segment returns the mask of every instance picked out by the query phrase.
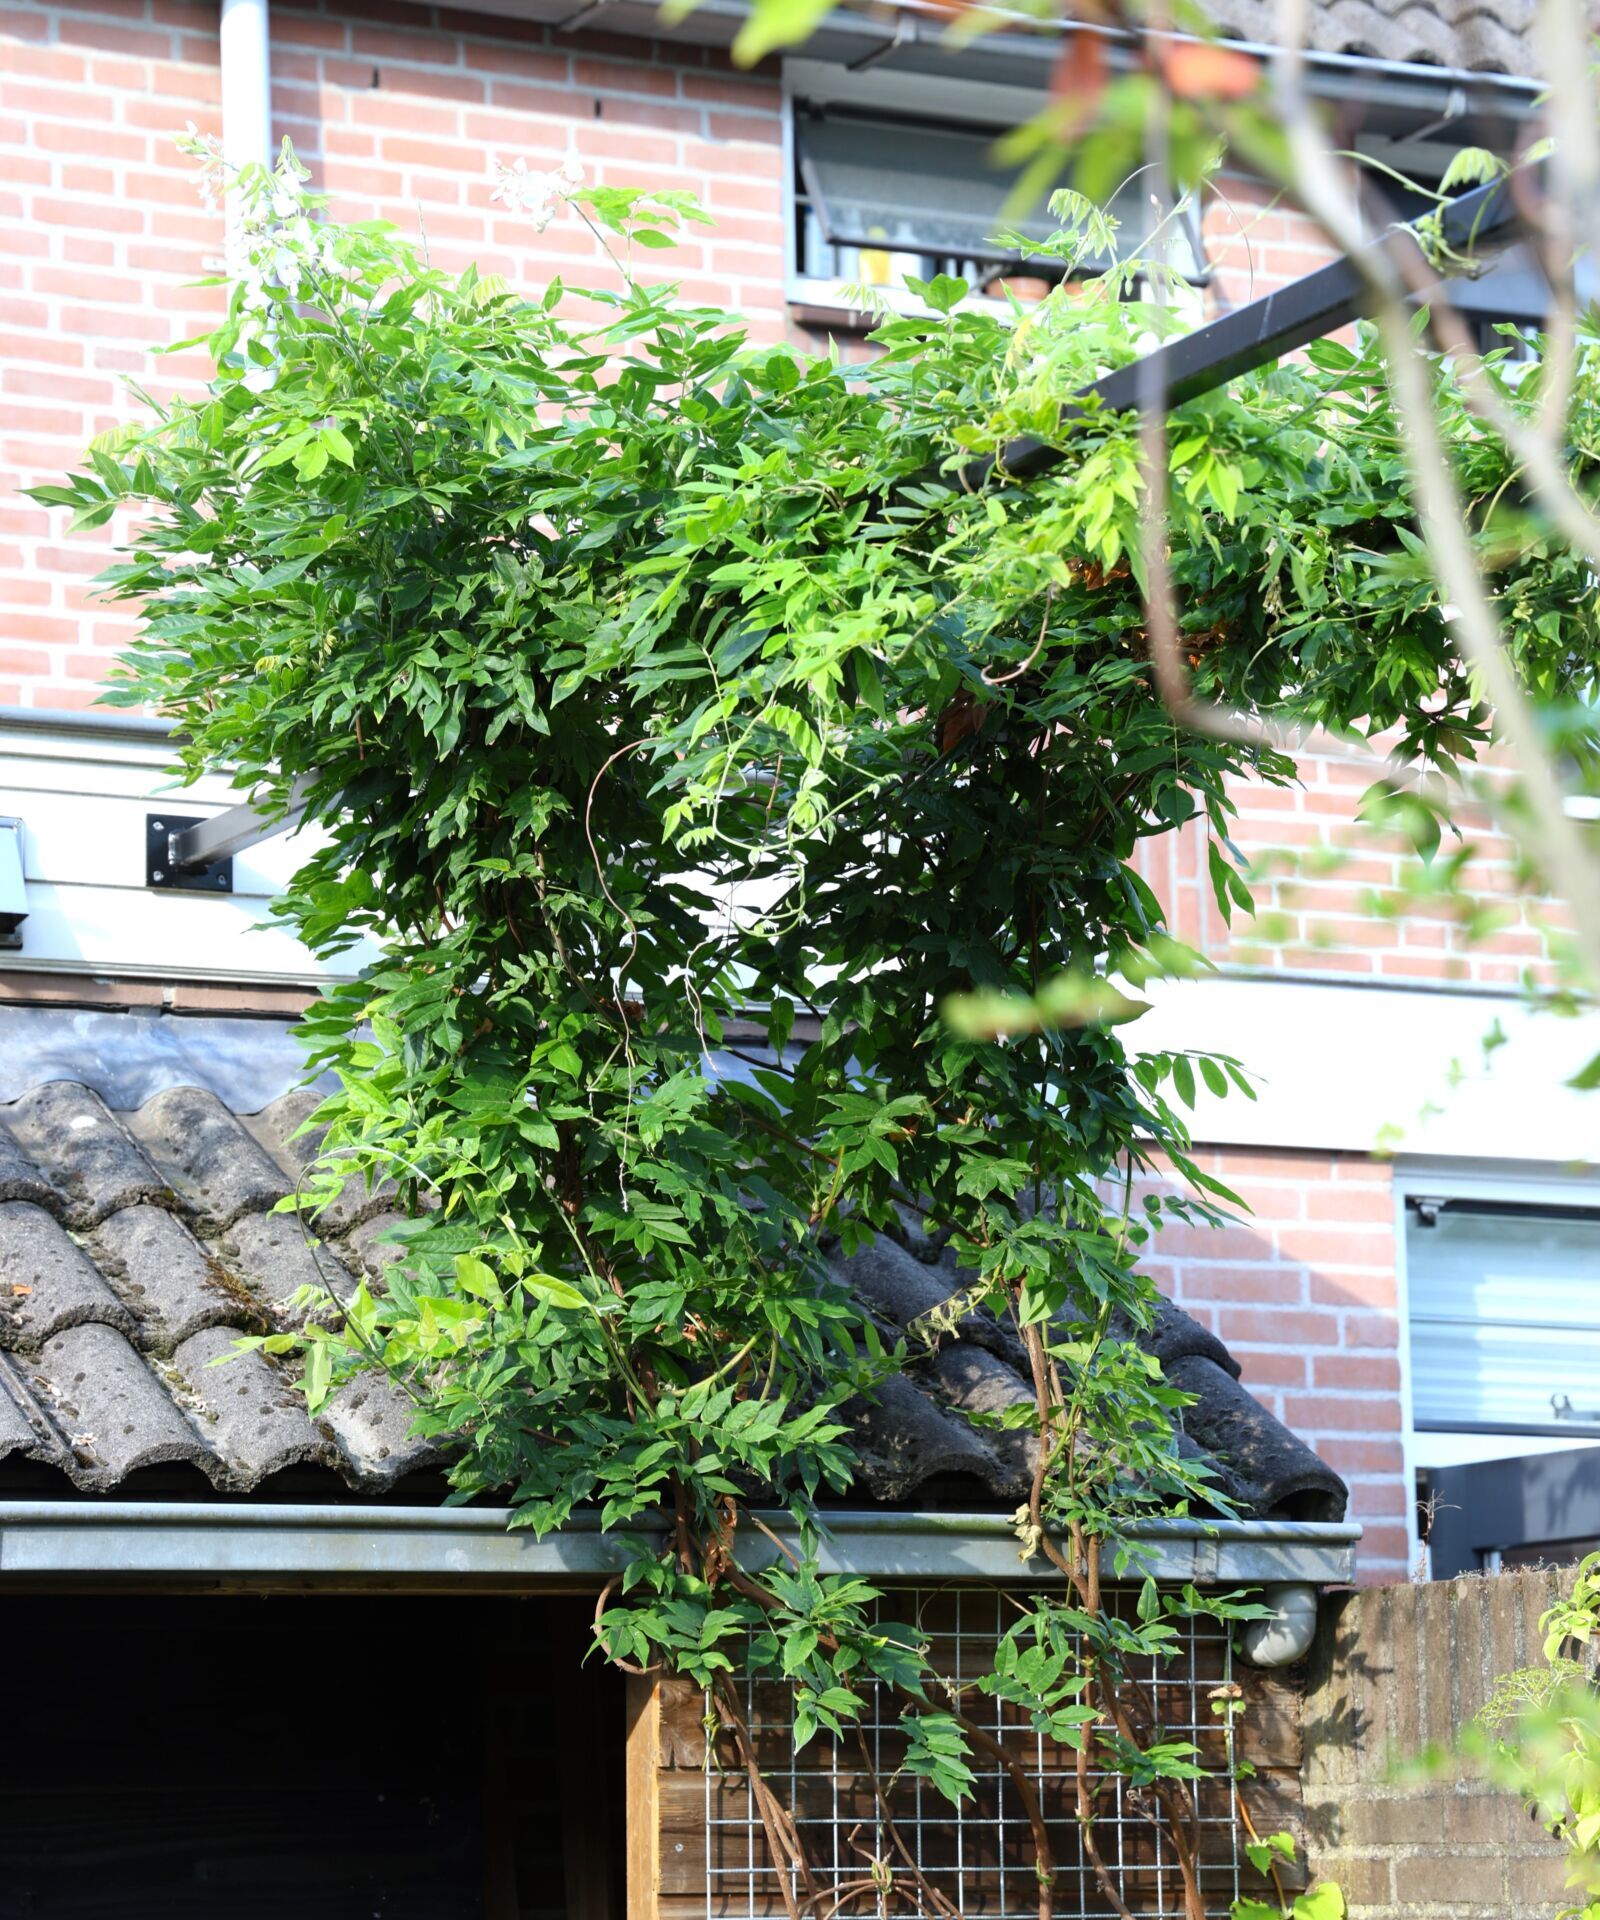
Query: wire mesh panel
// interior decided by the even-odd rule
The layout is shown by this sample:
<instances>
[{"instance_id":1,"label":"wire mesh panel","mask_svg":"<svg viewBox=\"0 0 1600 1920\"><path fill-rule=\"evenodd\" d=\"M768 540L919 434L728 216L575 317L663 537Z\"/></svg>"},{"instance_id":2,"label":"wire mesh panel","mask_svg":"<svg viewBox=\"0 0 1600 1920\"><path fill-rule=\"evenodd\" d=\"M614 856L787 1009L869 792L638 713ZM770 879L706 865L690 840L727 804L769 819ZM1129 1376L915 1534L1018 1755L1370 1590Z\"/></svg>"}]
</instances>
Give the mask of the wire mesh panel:
<instances>
[{"instance_id":1,"label":"wire mesh panel","mask_svg":"<svg viewBox=\"0 0 1600 1920\"><path fill-rule=\"evenodd\" d=\"M921 1778L906 1772L896 1699L887 1689L854 1680L866 1703L859 1727L839 1742L821 1734L796 1756L788 1688L744 1680L742 1711L762 1773L796 1825L821 1900L811 1911L849 1916L960 1915L963 1920L1038 1920L1034 1829L1017 1780L998 1759L980 1750L971 1755L975 1792L956 1809ZM999 1588L985 1587L890 1593L879 1605L880 1620L910 1622L928 1642L933 1669L960 1689L961 1711L1016 1754L1039 1801L1056 1867L1053 1910L1057 1920L1105 1920L1112 1913L1082 1845L1077 1818L1077 1756L1031 1728L1025 1715L977 1689L999 1638L1017 1618L1016 1606ZM1192 1813L1192 1841L1208 1911L1224 1916L1239 1893L1232 1716L1220 1708L1233 1694L1231 1644L1225 1625L1189 1619L1170 1658L1130 1667L1127 1680L1144 1692L1165 1740L1193 1742L1209 1778L1172 1787ZM760 1920L786 1912L779 1870L766 1843L761 1807L730 1740L724 1735L705 1774L706 1913L720 1920ZM1181 1920L1184 1910L1178 1861L1148 1797L1113 1774L1090 1768L1096 1811L1094 1834L1102 1858L1135 1920ZM784 1868L797 1898L807 1892L799 1867Z\"/></svg>"}]
</instances>

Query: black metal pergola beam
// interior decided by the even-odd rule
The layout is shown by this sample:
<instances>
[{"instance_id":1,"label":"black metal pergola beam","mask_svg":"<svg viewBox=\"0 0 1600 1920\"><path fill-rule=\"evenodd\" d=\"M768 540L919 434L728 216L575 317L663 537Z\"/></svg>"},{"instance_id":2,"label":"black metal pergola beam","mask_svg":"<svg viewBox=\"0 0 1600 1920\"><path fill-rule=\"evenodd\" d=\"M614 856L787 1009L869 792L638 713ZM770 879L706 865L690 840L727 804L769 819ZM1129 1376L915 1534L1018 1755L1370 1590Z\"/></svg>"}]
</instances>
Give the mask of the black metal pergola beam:
<instances>
[{"instance_id":1,"label":"black metal pergola beam","mask_svg":"<svg viewBox=\"0 0 1600 1920\"><path fill-rule=\"evenodd\" d=\"M1100 378L1063 409L1062 426L1097 411L1123 412L1139 410L1155 391L1169 408L1195 398L1362 318L1372 305L1368 276L1354 259L1345 256ZM1516 240L1524 222L1508 182L1501 180L1447 203L1437 216L1442 247L1429 248L1414 226L1397 226L1373 243L1373 252L1389 252L1408 278L1445 279L1463 260L1484 258ZM287 810L266 813L247 802L168 836L165 867L151 885L187 887L195 876L264 839L296 826L306 810L303 795L312 775L297 780ZM963 489L978 492L999 472L1009 480L1028 480L1046 473L1069 457L1070 445L1025 436L957 470Z\"/></svg>"},{"instance_id":2,"label":"black metal pergola beam","mask_svg":"<svg viewBox=\"0 0 1600 1920\"><path fill-rule=\"evenodd\" d=\"M1159 392L1167 408L1180 405L1330 334L1368 314L1372 303L1368 277L1356 260L1347 255L1100 378L1063 412L1063 425L1091 411L1127 412L1142 409L1152 392ZM1483 259L1517 239L1524 221L1508 182L1501 180L1447 203L1437 217L1444 248L1430 251L1414 225L1397 226L1372 243L1373 254L1388 254L1412 282L1419 274L1436 281L1448 277L1456 258ZM972 461L959 471L964 490L981 491L998 470L1010 479L1027 480L1045 474L1068 457L1068 447L1029 436L1010 442L1000 453Z\"/></svg>"}]
</instances>

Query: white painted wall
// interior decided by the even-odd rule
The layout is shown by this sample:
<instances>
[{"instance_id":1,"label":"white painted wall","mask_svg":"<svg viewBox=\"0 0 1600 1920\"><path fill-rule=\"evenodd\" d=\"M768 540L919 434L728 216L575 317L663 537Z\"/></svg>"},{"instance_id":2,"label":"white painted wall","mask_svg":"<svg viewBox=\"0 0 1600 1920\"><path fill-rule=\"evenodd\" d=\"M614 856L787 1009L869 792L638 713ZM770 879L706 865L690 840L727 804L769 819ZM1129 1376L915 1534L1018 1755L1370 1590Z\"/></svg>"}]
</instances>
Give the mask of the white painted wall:
<instances>
[{"instance_id":1,"label":"white painted wall","mask_svg":"<svg viewBox=\"0 0 1600 1920\"><path fill-rule=\"evenodd\" d=\"M236 857L231 895L149 890L145 885L145 816L166 808L190 816L212 815L247 797L215 779L180 792L171 780L171 750L160 737L132 738L111 733L23 727L0 721L0 815L21 818L27 910L21 951L0 951L0 969L185 980L311 983L351 977L376 956L370 947L357 948L331 966L319 961L281 928L263 925L271 899L322 841L313 829L280 835Z\"/></svg>"},{"instance_id":2,"label":"white painted wall","mask_svg":"<svg viewBox=\"0 0 1600 1920\"><path fill-rule=\"evenodd\" d=\"M1202 980L1164 983L1146 991L1152 1011L1120 1031L1132 1049L1191 1048L1232 1055L1257 1076L1255 1102L1235 1093L1220 1100L1200 1090L1192 1123L1195 1138L1208 1144L1360 1152L1379 1150L1470 1160L1600 1165L1600 1095L1577 1093L1563 1084L1600 1050L1600 1012L1572 1019L1534 1013L1511 995L1439 986L1405 987L1225 974ZM1484 1043L1497 1022L1507 1041L1486 1055Z\"/></svg>"}]
</instances>

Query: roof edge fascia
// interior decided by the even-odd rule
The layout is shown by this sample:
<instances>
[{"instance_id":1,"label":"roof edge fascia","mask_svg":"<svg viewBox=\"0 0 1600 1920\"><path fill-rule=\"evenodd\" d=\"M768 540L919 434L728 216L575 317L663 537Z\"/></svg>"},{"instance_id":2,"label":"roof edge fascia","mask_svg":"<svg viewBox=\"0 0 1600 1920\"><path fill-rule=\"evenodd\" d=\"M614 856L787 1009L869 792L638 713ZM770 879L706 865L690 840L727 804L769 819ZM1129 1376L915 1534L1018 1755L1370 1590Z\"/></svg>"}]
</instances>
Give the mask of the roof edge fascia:
<instances>
[{"instance_id":1,"label":"roof edge fascia","mask_svg":"<svg viewBox=\"0 0 1600 1920\"><path fill-rule=\"evenodd\" d=\"M471 0L471 12L576 31L658 38L670 44L729 46L752 10L750 0L697 0L691 11L669 20L667 0L593 0L574 11L570 0ZM898 56L915 47L924 54L936 48L951 16L941 0L896 0L888 9L840 3L819 19L808 41L783 50L788 57L838 59L858 55L893 66ZM1546 88L1538 78L1495 71L1307 48L1305 58L1313 93L1328 81L1337 93L1339 80L1369 81L1376 76L1433 93L1465 88L1530 105ZM1094 22L1042 20L1000 0L985 11L998 25L949 50L951 60L969 77L987 57L1034 57L1040 62L1039 88L1048 86L1048 67L1064 37L1088 33L1119 47L1134 47L1141 36L1126 28ZM1269 43L1229 38L1226 45L1269 62L1278 50ZM1187 41L1197 36L1174 31L1163 37ZM839 42L857 42L846 55Z\"/></svg>"},{"instance_id":2,"label":"roof edge fascia","mask_svg":"<svg viewBox=\"0 0 1600 1920\"><path fill-rule=\"evenodd\" d=\"M0 1585L288 1588L331 1586L366 1590L451 1588L534 1592L589 1588L623 1569L629 1559L624 1531L605 1532L595 1516L581 1515L544 1539L510 1525L510 1509L204 1502L0 1500ZM1126 1536L1139 1550L1125 1577L1171 1583L1344 1585L1353 1580L1360 1525L1350 1522L1183 1520L1145 1521ZM1048 1587L1059 1578L1044 1559L1023 1559L1011 1520L988 1514L859 1511L830 1513L821 1555L822 1570L896 1582L957 1579ZM776 1559L780 1548L752 1531L739 1556L752 1572ZM780 1541L793 1540L796 1528L784 1513L762 1516ZM666 1531L660 1526L631 1529L635 1539Z\"/></svg>"}]
</instances>

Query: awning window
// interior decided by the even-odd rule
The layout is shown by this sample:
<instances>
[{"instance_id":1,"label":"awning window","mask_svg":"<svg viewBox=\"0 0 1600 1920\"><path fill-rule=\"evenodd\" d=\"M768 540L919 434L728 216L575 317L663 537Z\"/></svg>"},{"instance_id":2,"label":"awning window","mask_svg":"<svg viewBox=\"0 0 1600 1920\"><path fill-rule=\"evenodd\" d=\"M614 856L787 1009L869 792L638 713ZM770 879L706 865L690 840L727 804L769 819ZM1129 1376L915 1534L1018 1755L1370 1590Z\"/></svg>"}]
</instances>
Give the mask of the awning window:
<instances>
[{"instance_id":1,"label":"awning window","mask_svg":"<svg viewBox=\"0 0 1600 1920\"><path fill-rule=\"evenodd\" d=\"M993 152L1000 130L883 119L836 111L825 113L801 107L794 116L797 157L803 187L827 240L834 245L916 254L932 258L988 262L1017 260L1018 250L997 243L996 235L1007 227L1041 242L1060 224L1047 212L1048 193L1020 207L1010 206L1019 171L996 164ZM1123 189L1109 210L1120 223L1117 254L1124 259L1140 254L1159 216L1136 181ZM1200 268L1195 236L1185 215L1165 224L1156 242L1155 255L1172 270L1195 278ZM1112 261L1085 261L1084 271L1104 271Z\"/></svg>"}]
</instances>

